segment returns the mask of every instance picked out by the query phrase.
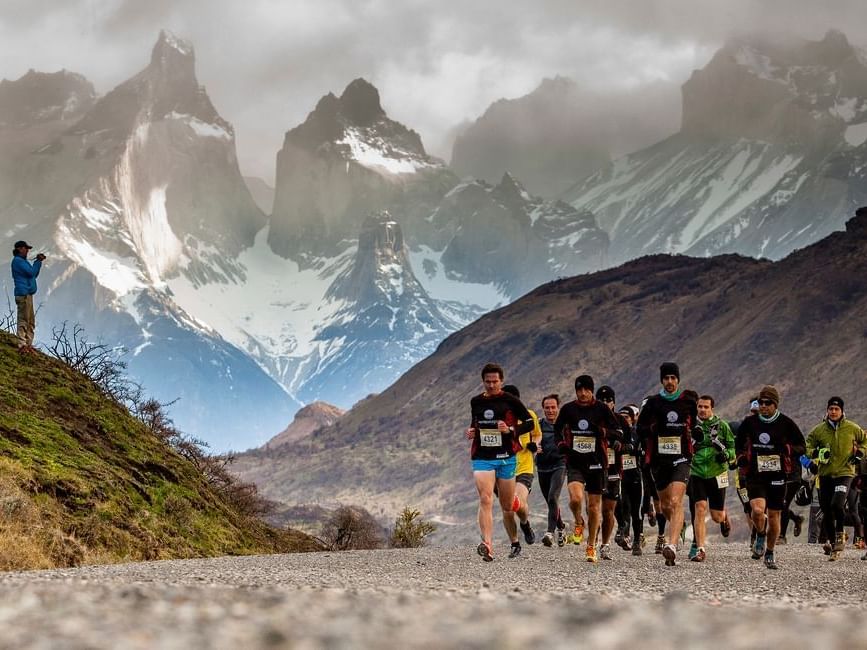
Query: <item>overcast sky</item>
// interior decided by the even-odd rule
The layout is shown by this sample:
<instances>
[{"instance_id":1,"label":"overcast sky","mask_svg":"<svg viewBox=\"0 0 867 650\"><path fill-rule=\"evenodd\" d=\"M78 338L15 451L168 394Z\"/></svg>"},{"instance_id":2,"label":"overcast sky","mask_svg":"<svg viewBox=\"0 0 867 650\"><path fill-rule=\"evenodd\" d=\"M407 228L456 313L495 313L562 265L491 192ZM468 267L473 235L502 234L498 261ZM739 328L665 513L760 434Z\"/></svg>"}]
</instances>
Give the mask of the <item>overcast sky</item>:
<instances>
[{"instance_id":1,"label":"overcast sky","mask_svg":"<svg viewBox=\"0 0 867 650\"><path fill-rule=\"evenodd\" d=\"M273 180L275 156L285 131L301 122L322 95L331 90L337 94L355 77L363 76L379 88L384 107L392 117L419 131L429 151L448 159L448 133L457 123L478 117L496 98L521 96L535 88L543 77L568 75L592 93L632 94L639 106L644 87L670 84L672 113L680 113L679 87L694 69L702 67L729 36L758 31L819 38L830 28L840 29L859 47L867 44L867 0L459 0L0 0L0 78L17 79L30 68L48 72L64 68L84 74L102 94L146 66L160 28L167 28L195 45L199 82L205 85L218 111L235 126L242 172ZM659 130L671 129L670 119Z\"/></svg>"}]
</instances>

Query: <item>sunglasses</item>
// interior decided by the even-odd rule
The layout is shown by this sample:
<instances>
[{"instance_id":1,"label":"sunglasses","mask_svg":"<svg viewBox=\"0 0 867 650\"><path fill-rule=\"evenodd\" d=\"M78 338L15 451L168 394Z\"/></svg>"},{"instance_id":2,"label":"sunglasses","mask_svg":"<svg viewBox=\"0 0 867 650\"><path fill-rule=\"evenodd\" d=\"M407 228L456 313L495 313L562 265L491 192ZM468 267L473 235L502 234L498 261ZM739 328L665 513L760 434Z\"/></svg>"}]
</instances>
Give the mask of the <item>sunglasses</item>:
<instances>
[{"instance_id":1,"label":"sunglasses","mask_svg":"<svg viewBox=\"0 0 867 650\"><path fill-rule=\"evenodd\" d=\"M768 406L775 403L771 400L761 399L762 400L758 400L758 404L761 406Z\"/></svg>"},{"instance_id":2,"label":"sunglasses","mask_svg":"<svg viewBox=\"0 0 867 650\"><path fill-rule=\"evenodd\" d=\"M601 401L607 403L614 403L615 401L615 399L606 397L607 398L601 398L600 402Z\"/></svg>"}]
</instances>

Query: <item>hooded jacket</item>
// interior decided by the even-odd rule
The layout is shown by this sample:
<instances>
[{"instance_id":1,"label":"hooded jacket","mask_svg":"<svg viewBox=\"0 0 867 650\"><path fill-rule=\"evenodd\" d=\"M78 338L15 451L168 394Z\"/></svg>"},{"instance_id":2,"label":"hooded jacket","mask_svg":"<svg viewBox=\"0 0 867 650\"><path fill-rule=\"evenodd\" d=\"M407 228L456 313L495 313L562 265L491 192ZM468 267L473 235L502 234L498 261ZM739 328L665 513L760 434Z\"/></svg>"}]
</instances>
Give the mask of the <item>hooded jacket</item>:
<instances>
[{"instance_id":1,"label":"hooded jacket","mask_svg":"<svg viewBox=\"0 0 867 650\"><path fill-rule=\"evenodd\" d=\"M844 416L835 429L826 419L811 430L807 437L806 444L806 455L811 458L818 449L828 448L832 451L829 462L825 464L819 464L819 476L837 477L856 476L858 464L851 464L849 460L857 449L867 455L867 437L861 427Z\"/></svg>"}]
</instances>

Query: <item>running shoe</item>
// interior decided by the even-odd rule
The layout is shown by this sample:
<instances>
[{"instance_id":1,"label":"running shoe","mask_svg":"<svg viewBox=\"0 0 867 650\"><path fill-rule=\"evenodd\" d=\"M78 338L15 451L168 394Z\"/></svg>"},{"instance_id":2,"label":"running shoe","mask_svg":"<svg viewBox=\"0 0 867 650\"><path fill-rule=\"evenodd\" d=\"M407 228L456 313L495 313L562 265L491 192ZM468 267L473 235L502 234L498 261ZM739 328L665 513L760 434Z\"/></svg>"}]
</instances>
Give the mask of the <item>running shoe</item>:
<instances>
[{"instance_id":1,"label":"running shoe","mask_svg":"<svg viewBox=\"0 0 867 650\"><path fill-rule=\"evenodd\" d=\"M641 549L645 548L647 541L644 533L642 532L640 535L639 541Z\"/></svg>"},{"instance_id":2,"label":"running shoe","mask_svg":"<svg viewBox=\"0 0 867 650\"><path fill-rule=\"evenodd\" d=\"M639 556L643 555L642 546L637 543L633 545L632 550L632 555L635 556Z\"/></svg>"},{"instance_id":3,"label":"running shoe","mask_svg":"<svg viewBox=\"0 0 867 650\"><path fill-rule=\"evenodd\" d=\"M689 559L694 562L704 562L706 558L706 553L704 547L698 547L696 554Z\"/></svg>"},{"instance_id":4,"label":"running shoe","mask_svg":"<svg viewBox=\"0 0 867 650\"><path fill-rule=\"evenodd\" d=\"M731 523L728 517L727 512L724 519L720 524L720 531L721 535L725 538L729 537L731 530Z\"/></svg>"},{"instance_id":5,"label":"running shoe","mask_svg":"<svg viewBox=\"0 0 867 650\"><path fill-rule=\"evenodd\" d=\"M855 549L864 550L867 546L863 537L856 536L853 542L853 546Z\"/></svg>"},{"instance_id":6,"label":"running shoe","mask_svg":"<svg viewBox=\"0 0 867 650\"><path fill-rule=\"evenodd\" d=\"M513 542L509 553L508 558L513 559L518 557L521 555L522 549L520 542Z\"/></svg>"},{"instance_id":7,"label":"running shoe","mask_svg":"<svg viewBox=\"0 0 867 650\"><path fill-rule=\"evenodd\" d=\"M490 546L486 542L482 541L477 547L477 551L484 561L488 562L493 561L493 557Z\"/></svg>"},{"instance_id":8,"label":"running shoe","mask_svg":"<svg viewBox=\"0 0 867 650\"><path fill-rule=\"evenodd\" d=\"M619 529L618 531L615 535L614 542L623 549L623 542L624 538L623 534Z\"/></svg>"},{"instance_id":9,"label":"running shoe","mask_svg":"<svg viewBox=\"0 0 867 650\"><path fill-rule=\"evenodd\" d=\"M663 549L662 554L665 559L665 566L675 566L676 552L676 547L672 544L665 544Z\"/></svg>"},{"instance_id":10,"label":"running shoe","mask_svg":"<svg viewBox=\"0 0 867 650\"><path fill-rule=\"evenodd\" d=\"M779 568L775 561L774 552L769 549L765 554L764 558L764 562L765 566L769 569L776 570Z\"/></svg>"},{"instance_id":11,"label":"running shoe","mask_svg":"<svg viewBox=\"0 0 867 650\"><path fill-rule=\"evenodd\" d=\"M766 547L766 534L758 534L752 548L752 553L751 557L755 560L761 559L765 555Z\"/></svg>"},{"instance_id":12,"label":"running shoe","mask_svg":"<svg viewBox=\"0 0 867 650\"><path fill-rule=\"evenodd\" d=\"M699 549L696 544L694 540L690 548L688 555L688 560L693 560L696 556L698 553Z\"/></svg>"},{"instance_id":13,"label":"running shoe","mask_svg":"<svg viewBox=\"0 0 867 650\"><path fill-rule=\"evenodd\" d=\"M531 525L528 521L520 523L520 528L523 533L525 541L529 546L535 543L535 535Z\"/></svg>"},{"instance_id":14,"label":"running shoe","mask_svg":"<svg viewBox=\"0 0 867 650\"><path fill-rule=\"evenodd\" d=\"M592 563L598 563L598 558L596 548L592 546L588 545L586 548L586 561Z\"/></svg>"},{"instance_id":15,"label":"running shoe","mask_svg":"<svg viewBox=\"0 0 867 650\"><path fill-rule=\"evenodd\" d=\"M628 536L624 536L623 540L623 544L621 546L624 550L629 551L632 549L632 543L629 537Z\"/></svg>"},{"instance_id":16,"label":"running shoe","mask_svg":"<svg viewBox=\"0 0 867 650\"><path fill-rule=\"evenodd\" d=\"M834 561L838 560L840 556L840 552L835 550L832 550L830 554L829 553L828 561Z\"/></svg>"},{"instance_id":17,"label":"running shoe","mask_svg":"<svg viewBox=\"0 0 867 650\"><path fill-rule=\"evenodd\" d=\"M799 537L802 531L802 526L805 518L801 515L794 514L790 514L790 518L794 521L794 528L793 533L795 537Z\"/></svg>"},{"instance_id":18,"label":"running shoe","mask_svg":"<svg viewBox=\"0 0 867 650\"><path fill-rule=\"evenodd\" d=\"M836 537L835 542L832 549L835 552L839 553L843 551L845 547L845 541L843 533L837 533Z\"/></svg>"},{"instance_id":19,"label":"running shoe","mask_svg":"<svg viewBox=\"0 0 867 650\"><path fill-rule=\"evenodd\" d=\"M576 524L574 528L574 532L572 536L571 540L573 544L580 545L584 540L584 523L580 524Z\"/></svg>"},{"instance_id":20,"label":"running shoe","mask_svg":"<svg viewBox=\"0 0 867 650\"><path fill-rule=\"evenodd\" d=\"M601 559L608 560L612 560L610 553L610 545L606 543L607 544L602 544L599 550L599 555Z\"/></svg>"},{"instance_id":21,"label":"running shoe","mask_svg":"<svg viewBox=\"0 0 867 650\"><path fill-rule=\"evenodd\" d=\"M831 544L829 542L825 542L823 545L823 553L826 555L830 555L832 548Z\"/></svg>"},{"instance_id":22,"label":"running shoe","mask_svg":"<svg viewBox=\"0 0 867 650\"><path fill-rule=\"evenodd\" d=\"M554 542L554 537L552 532L546 532L542 538L542 544L547 547L552 547Z\"/></svg>"},{"instance_id":23,"label":"running shoe","mask_svg":"<svg viewBox=\"0 0 867 650\"><path fill-rule=\"evenodd\" d=\"M656 541L655 549L654 550L655 554L663 554L663 548L665 545L665 537L662 535L658 535Z\"/></svg>"},{"instance_id":24,"label":"running shoe","mask_svg":"<svg viewBox=\"0 0 867 650\"><path fill-rule=\"evenodd\" d=\"M563 529L558 529L556 532L556 541L558 547L563 547L566 542L566 537L565 533Z\"/></svg>"}]
</instances>

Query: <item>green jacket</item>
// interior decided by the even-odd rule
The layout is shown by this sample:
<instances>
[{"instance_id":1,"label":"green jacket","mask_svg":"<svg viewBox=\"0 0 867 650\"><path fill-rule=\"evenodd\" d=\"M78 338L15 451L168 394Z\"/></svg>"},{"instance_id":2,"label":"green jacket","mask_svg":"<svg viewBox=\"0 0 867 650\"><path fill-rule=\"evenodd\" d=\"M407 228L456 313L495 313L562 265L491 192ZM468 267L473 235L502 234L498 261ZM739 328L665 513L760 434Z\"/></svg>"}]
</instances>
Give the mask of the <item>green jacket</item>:
<instances>
[{"instance_id":1,"label":"green jacket","mask_svg":"<svg viewBox=\"0 0 867 650\"><path fill-rule=\"evenodd\" d=\"M694 454L692 460L691 475L700 478L712 478L728 472L728 463L733 462L736 456L735 451L735 437L727 422L714 415L712 418L699 422L705 437L701 442L694 443ZM719 462L716 457L720 450L713 443L714 437L725 446L726 462Z\"/></svg>"},{"instance_id":2,"label":"green jacket","mask_svg":"<svg viewBox=\"0 0 867 650\"><path fill-rule=\"evenodd\" d=\"M825 420L811 430L806 439L806 455L812 459L814 451L823 447L832 450L829 462L819 466L819 476L841 477L846 476L855 476L857 465L850 464L849 460L856 449L860 449L863 453L867 453L867 437L861 427L856 423L844 417L840 422L836 430Z\"/></svg>"}]
</instances>

